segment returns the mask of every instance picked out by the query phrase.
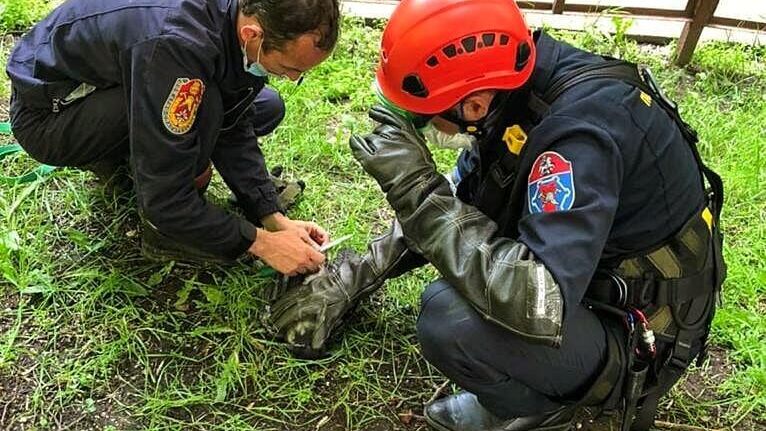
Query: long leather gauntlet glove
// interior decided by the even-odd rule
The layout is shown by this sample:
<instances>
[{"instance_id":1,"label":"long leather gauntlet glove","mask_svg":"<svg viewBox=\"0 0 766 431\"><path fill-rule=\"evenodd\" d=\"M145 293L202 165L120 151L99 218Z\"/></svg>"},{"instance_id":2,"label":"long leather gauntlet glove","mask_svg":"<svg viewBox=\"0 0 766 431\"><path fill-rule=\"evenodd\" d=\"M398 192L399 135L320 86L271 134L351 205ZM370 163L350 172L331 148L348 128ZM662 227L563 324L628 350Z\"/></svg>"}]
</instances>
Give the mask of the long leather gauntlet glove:
<instances>
[{"instance_id":1,"label":"long leather gauntlet glove","mask_svg":"<svg viewBox=\"0 0 766 431\"><path fill-rule=\"evenodd\" d=\"M377 180L398 216L410 248L429 260L452 285L487 319L531 341L552 345L560 344L563 312L563 298L559 287L546 267L534 257L524 244L507 238L497 237L497 225L483 213L453 196L445 179L438 174L422 138L407 121L381 107L374 107L369 116L382 123L373 133L364 137L352 136L351 147L354 155L365 170Z\"/></svg>"},{"instance_id":2,"label":"long leather gauntlet glove","mask_svg":"<svg viewBox=\"0 0 766 431\"><path fill-rule=\"evenodd\" d=\"M336 260L317 273L302 280L295 278L299 282L289 287L273 306L271 319L277 332L286 342L296 356L306 358L315 358L323 355L326 341L341 323L346 314L351 310L363 299L382 286L387 279L398 277L404 273L427 263L422 257L407 249L399 223L395 221L388 233L372 241L368 246L368 252L362 257L346 251L342 252Z\"/></svg>"}]
</instances>

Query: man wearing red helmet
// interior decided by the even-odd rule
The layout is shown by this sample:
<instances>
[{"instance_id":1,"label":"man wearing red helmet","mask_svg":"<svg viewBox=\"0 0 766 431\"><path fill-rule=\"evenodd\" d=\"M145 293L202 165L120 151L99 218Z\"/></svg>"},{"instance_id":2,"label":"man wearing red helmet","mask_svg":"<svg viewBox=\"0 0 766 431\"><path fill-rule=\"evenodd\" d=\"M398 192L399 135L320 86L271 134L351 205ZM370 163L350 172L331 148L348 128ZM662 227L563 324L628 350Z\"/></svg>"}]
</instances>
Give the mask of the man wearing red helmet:
<instances>
[{"instance_id":1,"label":"man wearing red helmet","mask_svg":"<svg viewBox=\"0 0 766 431\"><path fill-rule=\"evenodd\" d=\"M701 357L724 273L718 224L723 192L720 178L702 164L696 149L696 133L681 120L675 105L663 96L648 73L630 64L585 52L528 29L516 4L508 0L403 0L393 14L383 36L377 85L386 103L371 110L370 116L380 124L369 136L352 136L351 149L363 168L377 180L398 218L388 234L372 242L365 256L344 254L323 272L291 288L273 307L275 326L298 355L318 355L330 335L351 308L385 281L429 261L444 277L425 288L417 329L424 356L464 391L426 405L426 419L437 430L569 430L578 406L623 407L623 428L648 429L659 400L695 357ZM423 125L431 126L430 136L472 135L473 145L461 154L455 175L456 191L437 170L424 141ZM705 177L713 190L705 194Z\"/></svg>"}]
</instances>

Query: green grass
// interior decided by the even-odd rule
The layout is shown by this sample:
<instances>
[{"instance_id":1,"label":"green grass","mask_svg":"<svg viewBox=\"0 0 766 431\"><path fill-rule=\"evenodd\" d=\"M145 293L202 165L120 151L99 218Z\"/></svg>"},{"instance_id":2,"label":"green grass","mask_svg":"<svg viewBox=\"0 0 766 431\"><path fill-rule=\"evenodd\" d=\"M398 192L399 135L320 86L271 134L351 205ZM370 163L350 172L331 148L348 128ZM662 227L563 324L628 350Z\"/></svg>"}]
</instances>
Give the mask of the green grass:
<instances>
[{"instance_id":1,"label":"green grass","mask_svg":"<svg viewBox=\"0 0 766 431\"><path fill-rule=\"evenodd\" d=\"M60 3L61 0L0 0L0 31L4 32L9 31L22 31L44 17L52 8L56 4Z\"/></svg>"},{"instance_id":2,"label":"green grass","mask_svg":"<svg viewBox=\"0 0 766 431\"><path fill-rule=\"evenodd\" d=\"M138 253L137 217L132 203L103 192L88 173L59 169L49 181L17 186L0 185L0 388L0 427L7 429L73 429L240 430L360 430L425 429L421 420L404 426L398 416L417 413L444 378L421 358L414 331L420 290L436 274L428 267L389 283L387 288L362 309L342 338L335 343L331 357L317 361L296 361L284 348L272 342L262 326L266 292L274 280L256 275L255 267L244 265L226 268L150 264ZM680 388L663 408L664 418L707 426L760 429L757 421L766 421L766 273L762 263L766 257L765 167L766 79L762 49L720 44L702 45L688 71L668 66L666 50L651 53L621 37L608 38L596 33L559 33L562 37L586 48L621 54L650 64L665 88L679 101L685 116L701 133L703 156L724 176L728 192L724 220L729 271L724 304L715 321L713 340L732 362L725 379L715 380L710 366L694 374L711 378L705 397ZM307 181L307 193L291 216L319 221L336 235L354 234L348 244L358 250L385 228L392 215L377 187L354 162L347 147L348 134L371 129L365 111L374 100L369 89L381 31L349 21L333 58L311 72L301 87L281 83L289 110L284 124L262 144L270 165L283 165L287 174ZM439 151L436 158L444 170L454 161L454 153ZM211 192L220 201L227 195L218 179ZM7 97L7 81L3 81L0 97Z\"/></svg>"}]
</instances>

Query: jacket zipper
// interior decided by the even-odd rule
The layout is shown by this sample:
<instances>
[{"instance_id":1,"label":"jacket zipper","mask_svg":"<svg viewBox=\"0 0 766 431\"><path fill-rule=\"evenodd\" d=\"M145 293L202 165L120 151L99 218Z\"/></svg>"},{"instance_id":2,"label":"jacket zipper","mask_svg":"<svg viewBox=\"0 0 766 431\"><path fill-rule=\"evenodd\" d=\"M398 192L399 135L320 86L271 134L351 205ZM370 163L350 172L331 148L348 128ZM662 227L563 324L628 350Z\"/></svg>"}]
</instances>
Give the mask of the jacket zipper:
<instances>
[{"instance_id":1,"label":"jacket zipper","mask_svg":"<svg viewBox=\"0 0 766 431\"><path fill-rule=\"evenodd\" d=\"M240 108L242 104L249 100L253 94L254 90L254 87L248 87L248 94L233 107L230 109L224 112L223 117L225 118L227 114L228 114ZM230 126L221 129L221 131L226 131L232 129L236 125L239 120L244 114L246 109L240 112L234 120Z\"/></svg>"},{"instance_id":2,"label":"jacket zipper","mask_svg":"<svg viewBox=\"0 0 766 431\"><path fill-rule=\"evenodd\" d=\"M52 101L52 112L55 113L59 113L62 107L65 107L72 103L72 101L69 101L63 100L59 98L54 98Z\"/></svg>"}]
</instances>

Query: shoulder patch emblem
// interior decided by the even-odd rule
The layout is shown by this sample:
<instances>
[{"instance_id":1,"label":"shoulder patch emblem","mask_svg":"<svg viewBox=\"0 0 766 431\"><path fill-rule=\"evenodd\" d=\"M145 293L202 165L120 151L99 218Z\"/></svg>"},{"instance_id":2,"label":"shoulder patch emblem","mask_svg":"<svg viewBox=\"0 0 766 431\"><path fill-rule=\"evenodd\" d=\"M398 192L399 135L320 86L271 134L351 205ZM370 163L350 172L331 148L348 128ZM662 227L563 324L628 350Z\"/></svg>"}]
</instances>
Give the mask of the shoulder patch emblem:
<instances>
[{"instance_id":1,"label":"shoulder patch emblem","mask_svg":"<svg viewBox=\"0 0 766 431\"><path fill-rule=\"evenodd\" d=\"M195 120L198 109L201 103L203 94L205 89L204 83L200 79L178 78L175 83L164 105L162 114L163 118L163 122L168 131L174 134L179 135L187 133L191 128Z\"/></svg>"},{"instance_id":2,"label":"shoulder patch emblem","mask_svg":"<svg viewBox=\"0 0 766 431\"><path fill-rule=\"evenodd\" d=\"M530 214L546 212L565 211L572 208L575 197L575 193L572 163L555 151L546 151L538 156L534 163L528 178L528 189L527 196Z\"/></svg>"}]
</instances>

